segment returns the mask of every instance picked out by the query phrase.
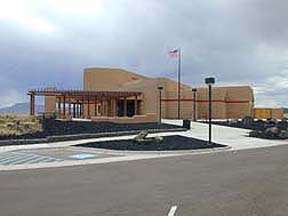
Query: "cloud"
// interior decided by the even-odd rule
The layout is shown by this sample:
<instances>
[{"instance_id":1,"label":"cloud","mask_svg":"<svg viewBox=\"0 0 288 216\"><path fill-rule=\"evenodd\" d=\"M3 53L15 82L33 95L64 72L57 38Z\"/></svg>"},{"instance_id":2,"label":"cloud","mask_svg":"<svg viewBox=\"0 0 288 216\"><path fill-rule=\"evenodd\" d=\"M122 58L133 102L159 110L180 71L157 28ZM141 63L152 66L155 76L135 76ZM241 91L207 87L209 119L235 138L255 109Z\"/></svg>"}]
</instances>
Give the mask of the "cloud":
<instances>
[{"instance_id":1,"label":"cloud","mask_svg":"<svg viewBox=\"0 0 288 216\"><path fill-rule=\"evenodd\" d=\"M10 0L11 1L1 1L0 14L0 21L5 22L7 22L13 25L15 24L20 26L22 28L30 30L35 32L46 33L52 33L56 31L56 27L50 22L42 17L41 17L37 1ZM36 6L36 10L35 10L30 6Z\"/></svg>"},{"instance_id":2,"label":"cloud","mask_svg":"<svg viewBox=\"0 0 288 216\"><path fill-rule=\"evenodd\" d=\"M103 10L103 1L99 0L81 0L83 1L75 0L60 0L62 1L56 0L49 0L47 4L52 8L60 13L67 13L75 15L75 14L96 13L101 13Z\"/></svg>"},{"instance_id":3,"label":"cloud","mask_svg":"<svg viewBox=\"0 0 288 216\"><path fill-rule=\"evenodd\" d=\"M255 87L256 99L269 106L272 99L281 106L288 106L285 98L286 82L280 79L287 76L288 44L286 39L288 35L288 27L286 21L288 17L287 11L288 3L283 0L268 1L258 0L195 0L191 1L159 0L116 0L68 0L51 0L47 1L31 0L11 0L7 2L3 0L0 11L0 20L1 24L0 35L0 75L7 80L13 80L13 89L25 93L25 89L32 87L51 85L57 85L61 87L82 87L82 68L95 66L106 67L119 67L136 71L149 76L167 76L176 79L176 62L168 58L167 53L171 48L181 47L183 52L182 73L184 82L193 85L202 84L205 76L214 75L219 83L237 84L249 84Z\"/></svg>"},{"instance_id":4,"label":"cloud","mask_svg":"<svg viewBox=\"0 0 288 216\"><path fill-rule=\"evenodd\" d=\"M26 101L26 100L23 96L23 94L22 94L15 89L5 89L7 90L2 90L0 94L0 108L12 105L16 103L20 103Z\"/></svg>"}]
</instances>

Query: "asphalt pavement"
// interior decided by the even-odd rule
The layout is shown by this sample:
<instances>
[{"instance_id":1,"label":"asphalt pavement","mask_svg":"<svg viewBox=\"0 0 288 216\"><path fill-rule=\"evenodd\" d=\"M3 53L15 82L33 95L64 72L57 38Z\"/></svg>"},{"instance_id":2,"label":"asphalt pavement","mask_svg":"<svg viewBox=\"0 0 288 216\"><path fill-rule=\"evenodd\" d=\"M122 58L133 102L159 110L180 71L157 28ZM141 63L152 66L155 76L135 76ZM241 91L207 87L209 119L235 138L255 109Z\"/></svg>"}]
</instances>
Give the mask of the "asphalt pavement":
<instances>
[{"instance_id":1,"label":"asphalt pavement","mask_svg":"<svg viewBox=\"0 0 288 216\"><path fill-rule=\"evenodd\" d=\"M262 148L238 151L231 151L206 154L142 160L82 166L12 171L0 171L0 216L6 216L89 216L123 216L158 216L168 215L173 209L176 216L218 216L222 215L265 216L286 216L288 211L288 145L266 148Z\"/></svg>"}]
</instances>

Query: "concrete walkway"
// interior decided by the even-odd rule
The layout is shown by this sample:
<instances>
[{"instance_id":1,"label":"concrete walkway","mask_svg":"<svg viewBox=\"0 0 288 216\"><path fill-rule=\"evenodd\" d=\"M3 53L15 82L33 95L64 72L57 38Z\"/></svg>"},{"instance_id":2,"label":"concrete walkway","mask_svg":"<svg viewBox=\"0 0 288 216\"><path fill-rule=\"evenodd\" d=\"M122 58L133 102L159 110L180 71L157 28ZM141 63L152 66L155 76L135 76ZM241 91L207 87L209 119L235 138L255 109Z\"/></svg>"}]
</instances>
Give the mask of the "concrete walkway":
<instances>
[{"instance_id":1,"label":"concrete walkway","mask_svg":"<svg viewBox=\"0 0 288 216\"><path fill-rule=\"evenodd\" d=\"M118 151L99 149L90 149L86 148L86 152L91 151L96 154L104 155L104 157L84 160L70 160L58 161L47 163L24 164L10 165L0 165L0 170L32 169L37 168L59 167L92 164L98 164L115 162L157 158L176 156L183 155L214 153L220 151L235 151L247 149L260 148L288 144L288 140L270 140L248 137L249 130L213 125L213 141L217 143L229 146L229 149L226 148L218 149L190 150L186 151L174 151L152 152ZM52 143L29 145L8 146L0 147L0 154L10 151L23 150L47 149L64 148L68 148L73 145L99 141L118 139L129 139L135 136L120 136L122 137L85 139L86 140L70 141ZM151 136L161 135L159 136L175 135L179 135L207 140L208 130L208 125L203 123L198 123L192 122L192 126L191 130L184 132L171 132L167 133L151 134ZM183 121L177 120L163 120L164 123L181 125ZM72 147L75 148L82 148L80 147Z\"/></svg>"},{"instance_id":2,"label":"concrete walkway","mask_svg":"<svg viewBox=\"0 0 288 216\"><path fill-rule=\"evenodd\" d=\"M212 125L213 138L213 142L230 146L232 150L239 150L257 148L267 147L281 145L288 144L288 140L272 140L256 138L248 136L250 131L251 130L245 129L235 128L217 125ZM192 126L190 130L186 132L182 133L183 135L200 139L208 140L208 124L200 123L196 122L192 122ZM182 125L182 120L163 120L164 123L179 125Z\"/></svg>"}]
</instances>

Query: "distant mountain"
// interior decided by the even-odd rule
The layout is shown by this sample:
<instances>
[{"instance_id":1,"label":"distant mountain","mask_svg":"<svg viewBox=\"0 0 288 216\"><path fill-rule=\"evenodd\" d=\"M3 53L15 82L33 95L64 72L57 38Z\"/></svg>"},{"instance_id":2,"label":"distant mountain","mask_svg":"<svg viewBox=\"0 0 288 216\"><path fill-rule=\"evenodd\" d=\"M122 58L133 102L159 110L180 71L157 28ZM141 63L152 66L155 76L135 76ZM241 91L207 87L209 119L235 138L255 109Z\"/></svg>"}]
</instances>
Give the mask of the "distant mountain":
<instances>
[{"instance_id":1,"label":"distant mountain","mask_svg":"<svg viewBox=\"0 0 288 216\"><path fill-rule=\"evenodd\" d=\"M283 108L284 113L288 113L288 108Z\"/></svg>"},{"instance_id":2,"label":"distant mountain","mask_svg":"<svg viewBox=\"0 0 288 216\"><path fill-rule=\"evenodd\" d=\"M17 103L11 106L0 108L0 113L29 113L30 111L30 104L28 103ZM44 110L44 105L35 105L35 107L36 113L43 112Z\"/></svg>"}]
</instances>

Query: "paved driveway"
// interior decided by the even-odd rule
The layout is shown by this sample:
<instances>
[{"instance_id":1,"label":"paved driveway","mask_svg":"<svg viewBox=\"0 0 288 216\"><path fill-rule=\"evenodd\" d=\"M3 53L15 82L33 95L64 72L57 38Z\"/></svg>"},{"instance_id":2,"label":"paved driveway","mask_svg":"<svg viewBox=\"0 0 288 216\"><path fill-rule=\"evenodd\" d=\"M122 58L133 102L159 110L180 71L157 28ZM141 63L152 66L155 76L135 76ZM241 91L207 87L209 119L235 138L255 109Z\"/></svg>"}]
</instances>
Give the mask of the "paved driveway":
<instances>
[{"instance_id":1,"label":"paved driveway","mask_svg":"<svg viewBox=\"0 0 288 216\"><path fill-rule=\"evenodd\" d=\"M0 215L19 216L37 216L41 215L54 216L74 215L105 216L111 215L140 216L158 216L167 215L172 206L177 206L176 216L211 215L215 216L226 215L260 216L287 215L288 209L288 145L275 147L255 149L232 152L226 152L198 155L191 155L167 158L120 162L116 163L81 166L31 170L13 171L0 171Z\"/></svg>"}]
</instances>

